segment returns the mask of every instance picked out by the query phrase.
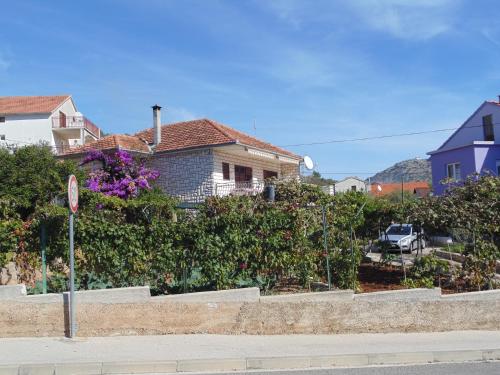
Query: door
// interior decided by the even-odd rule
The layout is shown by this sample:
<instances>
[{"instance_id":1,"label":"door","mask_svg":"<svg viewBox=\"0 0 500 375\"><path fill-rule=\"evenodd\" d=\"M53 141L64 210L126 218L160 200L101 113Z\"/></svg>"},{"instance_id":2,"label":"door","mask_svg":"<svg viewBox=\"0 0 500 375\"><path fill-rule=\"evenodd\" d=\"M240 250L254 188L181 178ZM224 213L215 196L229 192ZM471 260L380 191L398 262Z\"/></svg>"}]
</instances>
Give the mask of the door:
<instances>
[{"instance_id":1,"label":"door","mask_svg":"<svg viewBox=\"0 0 500 375\"><path fill-rule=\"evenodd\" d=\"M66 126L66 117L65 113L64 113L60 111L59 114L59 127L61 128L65 128Z\"/></svg>"}]
</instances>

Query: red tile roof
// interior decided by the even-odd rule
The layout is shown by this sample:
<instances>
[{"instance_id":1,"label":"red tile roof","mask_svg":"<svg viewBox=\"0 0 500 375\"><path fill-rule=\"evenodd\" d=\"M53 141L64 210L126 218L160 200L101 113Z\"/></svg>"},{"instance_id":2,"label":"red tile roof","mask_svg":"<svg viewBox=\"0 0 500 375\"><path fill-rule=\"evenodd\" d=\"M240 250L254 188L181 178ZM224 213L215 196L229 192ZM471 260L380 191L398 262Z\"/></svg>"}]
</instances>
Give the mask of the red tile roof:
<instances>
[{"instance_id":1,"label":"red tile roof","mask_svg":"<svg viewBox=\"0 0 500 375\"><path fill-rule=\"evenodd\" d=\"M61 95L57 96L12 96L0 97L0 115L24 114L47 113L51 113L70 97L70 95Z\"/></svg>"},{"instance_id":2,"label":"red tile roof","mask_svg":"<svg viewBox=\"0 0 500 375\"><path fill-rule=\"evenodd\" d=\"M265 142L229 127L208 119L195 120L163 125L161 132L161 142L156 149L157 152L170 151L228 144L240 144L279 154L293 158L299 158L301 157L281 148ZM143 139L149 143L153 143L153 129L149 128L136 134L139 138Z\"/></svg>"},{"instance_id":3,"label":"red tile roof","mask_svg":"<svg viewBox=\"0 0 500 375\"><path fill-rule=\"evenodd\" d=\"M401 192L401 183L371 183L371 194L377 196L381 196L393 193L394 192ZM403 183L403 190L408 191L413 194L415 191L415 189L424 189L429 188L429 183L425 181L411 181ZM377 185L381 185L382 190L378 192Z\"/></svg>"},{"instance_id":4,"label":"red tile roof","mask_svg":"<svg viewBox=\"0 0 500 375\"><path fill-rule=\"evenodd\" d=\"M138 137L126 135L109 135L90 143L72 148L61 154L64 155L72 155L85 153L92 150L116 150L120 149L128 151L144 153L149 153L150 149L146 143L138 138Z\"/></svg>"}]
</instances>

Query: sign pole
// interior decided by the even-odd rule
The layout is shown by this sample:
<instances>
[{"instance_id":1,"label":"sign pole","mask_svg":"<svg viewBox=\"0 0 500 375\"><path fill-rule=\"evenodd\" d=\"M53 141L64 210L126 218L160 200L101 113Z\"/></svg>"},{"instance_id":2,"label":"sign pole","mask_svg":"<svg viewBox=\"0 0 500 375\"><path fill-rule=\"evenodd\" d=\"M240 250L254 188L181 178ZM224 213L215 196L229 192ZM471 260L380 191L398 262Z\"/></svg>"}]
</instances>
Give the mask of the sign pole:
<instances>
[{"instance_id":1,"label":"sign pole","mask_svg":"<svg viewBox=\"0 0 500 375\"><path fill-rule=\"evenodd\" d=\"M74 214L70 210L69 217L69 235L70 257L70 337L74 338L76 334L76 310L75 301L75 285L74 281L75 277L74 262Z\"/></svg>"},{"instance_id":2,"label":"sign pole","mask_svg":"<svg viewBox=\"0 0 500 375\"><path fill-rule=\"evenodd\" d=\"M78 185L75 175L70 175L68 182L68 192L69 214L69 230L70 274L70 323L70 338L75 338L77 328L76 321L76 307L75 284L74 254L74 215L78 209Z\"/></svg>"}]
</instances>

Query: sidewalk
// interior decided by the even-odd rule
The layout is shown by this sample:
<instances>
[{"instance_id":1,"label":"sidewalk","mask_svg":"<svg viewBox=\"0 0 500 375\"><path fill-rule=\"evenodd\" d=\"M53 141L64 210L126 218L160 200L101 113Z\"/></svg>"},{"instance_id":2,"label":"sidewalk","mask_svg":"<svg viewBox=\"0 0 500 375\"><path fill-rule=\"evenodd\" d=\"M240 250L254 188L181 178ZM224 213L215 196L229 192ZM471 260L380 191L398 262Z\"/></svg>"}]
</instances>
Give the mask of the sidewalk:
<instances>
[{"instance_id":1,"label":"sidewalk","mask_svg":"<svg viewBox=\"0 0 500 375\"><path fill-rule=\"evenodd\" d=\"M337 335L226 336L220 335L194 335L132 336L81 338L73 340L61 338L0 338L0 375L53 374L57 375L70 374L164 373L186 371L228 371L232 370L353 366L439 362L455 362L489 360L500 360L500 331L460 331L437 333L412 333Z\"/></svg>"}]
</instances>

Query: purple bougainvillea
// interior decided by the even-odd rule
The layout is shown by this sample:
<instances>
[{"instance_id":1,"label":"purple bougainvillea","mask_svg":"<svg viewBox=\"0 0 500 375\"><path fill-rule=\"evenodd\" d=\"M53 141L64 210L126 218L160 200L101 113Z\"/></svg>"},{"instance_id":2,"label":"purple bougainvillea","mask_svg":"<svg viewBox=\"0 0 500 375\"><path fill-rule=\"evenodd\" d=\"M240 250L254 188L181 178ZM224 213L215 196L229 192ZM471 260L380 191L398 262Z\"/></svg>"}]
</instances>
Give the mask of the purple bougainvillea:
<instances>
[{"instance_id":1,"label":"purple bougainvillea","mask_svg":"<svg viewBox=\"0 0 500 375\"><path fill-rule=\"evenodd\" d=\"M120 150L113 154L106 154L98 150L92 150L86 156L80 165L83 165L97 161L102 163L101 168L91 171L85 185L92 191L99 192L109 196L116 196L125 199L137 196L141 190L147 189L151 189L150 182L158 178L160 174L156 171L148 168L144 165L144 160L135 161L128 152Z\"/></svg>"}]
</instances>

